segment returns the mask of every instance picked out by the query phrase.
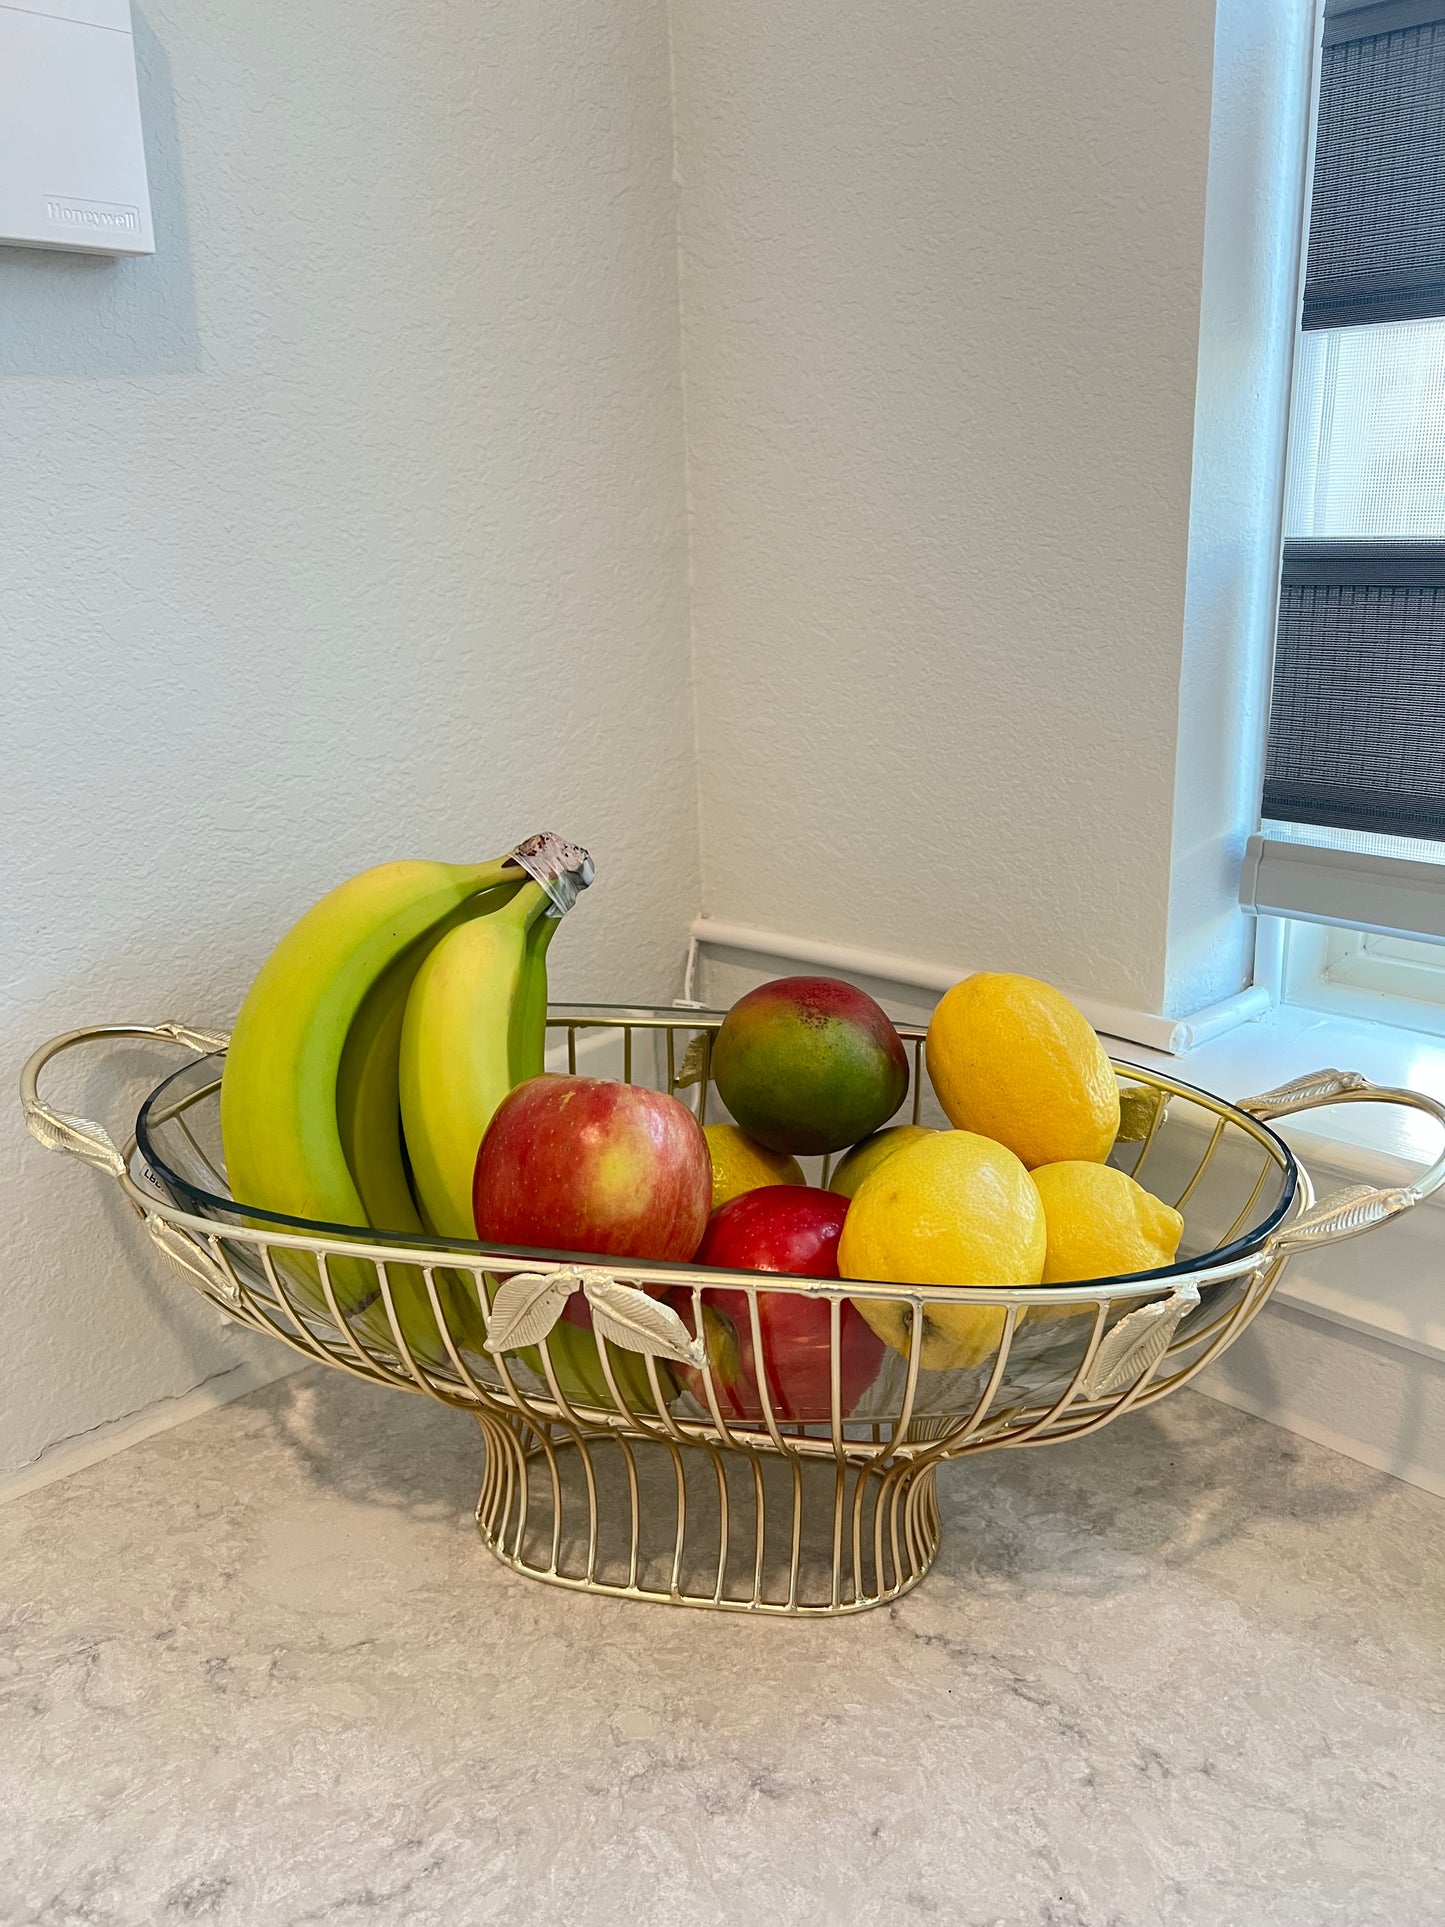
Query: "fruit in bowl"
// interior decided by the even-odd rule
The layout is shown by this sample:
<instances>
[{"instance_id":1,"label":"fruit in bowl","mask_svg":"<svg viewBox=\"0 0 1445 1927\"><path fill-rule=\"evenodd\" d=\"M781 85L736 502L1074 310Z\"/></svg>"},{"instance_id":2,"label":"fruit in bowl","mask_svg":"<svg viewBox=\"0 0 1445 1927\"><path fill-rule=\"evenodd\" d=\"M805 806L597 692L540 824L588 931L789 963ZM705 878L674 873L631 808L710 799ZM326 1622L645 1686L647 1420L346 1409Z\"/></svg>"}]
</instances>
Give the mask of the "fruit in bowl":
<instances>
[{"instance_id":1,"label":"fruit in bowl","mask_svg":"<svg viewBox=\"0 0 1445 1927\"><path fill-rule=\"evenodd\" d=\"M729 1112L747 1134L772 1150L801 1156L839 1151L876 1131L895 1114L907 1093L910 1074L906 1052L893 1024L873 999L850 984L829 978L797 977L771 981L745 994L731 1007L715 1038L711 1062L715 1085Z\"/></svg>"},{"instance_id":2,"label":"fruit in bowl","mask_svg":"<svg viewBox=\"0 0 1445 1927\"><path fill-rule=\"evenodd\" d=\"M688 1108L674 1097L636 1086L578 1076L545 1074L516 1085L494 1114L477 1155L473 1191L476 1233L483 1242L580 1254L684 1262L691 1258L707 1226L713 1174L702 1130ZM591 1312L581 1292L573 1292L548 1343L554 1370L569 1397L611 1409L615 1405L593 1334ZM611 1348L612 1376L630 1409L654 1410L647 1370L640 1357ZM518 1355L535 1371L542 1371L541 1352L529 1346ZM667 1396L672 1382L661 1363L656 1368Z\"/></svg>"},{"instance_id":3,"label":"fruit in bowl","mask_svg":"<svg viewBox=\"0 0 1445 1927\"><path fill-rule=\"evenodd\" d=\"M1063 1161L1038 1168L1031 1174L1045 1212L1047 1245L1042 1282L1049 1284L1075 1282L1126 1275L1166 1267L1174 1262L1185 1224L1182 1215L1117 1168L1088 1161Z\"/></svg>"},{"instance_id":4,"label":"fruit in bowl","mask_svg":"<svg viewBox=\"0 0 1445 1927\"><path fill-rule=\"evenodd\" d=\"M837 1247L849 1207L847 1200L829 1192L797 1186L770 1186L739 1196L713 1213L695 1263L722 1268L832 1279L838 1277ZM762 1289L756 1294L763 1374L774 1418L788 1422L825 1422L831 1417L831 1317L829 1301L796 1292ZM763 1415L757 1352L747 1292L722 1288L701 1293L703 1333L720 1413L729 1421L758 1421ZM839 1319L840 1416L849 1414L877 1375L885 1347L852 1302L841 1303ZM682 1367L678 1374L705 1410L709 1402L702 1372ZM668 1299L690 1327L694 1314L694 1293L677 1287Z\"/></svg>"},{"instance_id":5,"label":"fruit in bowl","mask_svg":"<svg viewBox=\"0 0 1445 1927\"><path fill-rule=\"evenodd\" d=\"M692 1113L677 1098L637 1086L580 1076L545 1074L521 1082L500 1104L482 1140L475 1167L472 1202L477 1236L485 1242L569 1252L684 1262L692 1257L707 1226L713 1174L705 1138Z\"/></svg>"},{"instance_id":6,"label":"fruit in bowl","mask_svg":"<svg viewBox=\"0 0 1445 1927\"><path fill-rule=\"evenodd\" d=\"M712 1205L714 1210L738 1196L764 1186L805 1185L805 1175L795 1158L760 1145L734 1124L708 1124L704 1130L712 1165L713 1184Z\"/></svg>"},{"instance_id":7,"label":"fruit in bowl","mask_svg":"<svg viewBox=\"0 0 1445 1927\"><path fill-rule=\"evenodd\" d=\"M838 1250L842 1277L918 1285L1028 1286L1041 1283L1046 1255L1046 1221L1038 1190L1020 1160L1003 1145L967 1131L936 1132L892 1155L864 1181L850 1205ZM931 1301L921 1319L920 1367L928 1371L966 1368L981 1364L996 1348L1005 1327L1005 1313L988 1305ZM914 1324L910 1307L900 1300L864 1297L856 1303L876 1333L904 1357L908 1356Z\"/></svg>"},{"instance_id":8,"label":"fruit in bowl","mask_svg":"<svg viewBox=\"0 0 1445 1927\"><path fill-rule=\"evenodd\" d=\"M939 1102L955 1129L978 1134L1007 1146L1028 1168L1060 1161L1104 1161L1120 1129L1118 1082L1103 1046L1082 1013L1059 991L1035 978L1009 973L976 973L950 989L936 1007L927 1032L926 1065Z\"/></svg>"},{"instance_id":9,"label":"fruit in bowl","mask_svg":"<svg viewBox=\"0 0 1445 1927\"><path fill-rule=\"evenodd\" d=\"M828 1189L849 1199L854 1196L866 1178L886 1160L908 1145L935 1134L930 1127L913 1124L884 1127L852 1147L839 1161L828 1182Z\"/></svg>"}]
</instances>

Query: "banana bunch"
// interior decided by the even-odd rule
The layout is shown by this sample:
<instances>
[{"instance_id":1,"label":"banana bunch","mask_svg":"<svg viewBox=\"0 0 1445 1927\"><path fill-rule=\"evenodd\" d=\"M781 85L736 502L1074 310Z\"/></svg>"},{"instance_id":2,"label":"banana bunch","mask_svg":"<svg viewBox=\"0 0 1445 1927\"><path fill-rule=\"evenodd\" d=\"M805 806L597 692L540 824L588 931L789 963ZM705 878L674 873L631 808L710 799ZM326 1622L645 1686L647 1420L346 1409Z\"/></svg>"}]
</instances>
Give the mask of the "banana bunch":
<instances>
[{"instance_id":1,"label":"banana bunch","mask_svg":"<svg viewBox=\"0 0 1445 1927\"><path fill-rule=\"evenodd\" d=\"M471 1181L477 1149L494 1110L515 1084L543 1069L547 996L546 953L559 916L593 875L586 853L542 835L490 862L469 866L410 860L380 866L343 883L310 909L278 942L250 989L231 1037L221 1088L221 1127L231 1194L245 1206L340 1227L372 1226L379 1232L473 1240ZM361 1258L327 1258L277 1251L289 1284L309 1307L328 1314L331 1301L358 1336L394 1348L377 1264ZM420 1268L393 1263L385 1269L399 1326L415 1356L443 1363L446 1353ZM479 1350L485 1333L472 1276L445 1270L434 1275L438 1298L454 1341ZM564 1354L584 1338L592 1360L570 1395L579 1396L601 1376L592 1335L569 1328Z\"/></svg>"}]
</instances>

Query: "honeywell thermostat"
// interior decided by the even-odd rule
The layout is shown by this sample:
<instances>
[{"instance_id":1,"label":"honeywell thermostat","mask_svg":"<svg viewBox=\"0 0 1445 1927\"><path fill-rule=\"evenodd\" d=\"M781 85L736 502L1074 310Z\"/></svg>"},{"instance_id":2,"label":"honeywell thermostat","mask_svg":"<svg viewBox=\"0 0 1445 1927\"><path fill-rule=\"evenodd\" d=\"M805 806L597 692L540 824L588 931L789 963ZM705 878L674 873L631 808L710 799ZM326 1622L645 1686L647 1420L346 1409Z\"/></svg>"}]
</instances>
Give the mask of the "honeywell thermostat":
<instances>
[{"instance_id":1,"label":"honeywell thermostat","mask_svg":"<svg viewBox=\"0 0 1445 1927\"><path fill-rule=\"evenodd\" d=\"M0 243L103 254L142 255L155 252L142 134L129 0L0 0Z\"/></svg>"}]
</instances>

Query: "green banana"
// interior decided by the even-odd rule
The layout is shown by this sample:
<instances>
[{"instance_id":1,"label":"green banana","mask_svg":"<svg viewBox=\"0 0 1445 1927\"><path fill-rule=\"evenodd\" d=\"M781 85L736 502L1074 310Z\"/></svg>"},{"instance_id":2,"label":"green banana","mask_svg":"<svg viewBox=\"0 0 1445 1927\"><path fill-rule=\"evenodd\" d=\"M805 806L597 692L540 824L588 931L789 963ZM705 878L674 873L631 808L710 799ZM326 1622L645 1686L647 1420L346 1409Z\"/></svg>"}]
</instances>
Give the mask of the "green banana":
<instances>
[{"instance_id":1,"label":"green banana","mask_svg":"<svg viewBox=\"0 0 1445 1927\"><path fill-rule=\"evenodd\" d=\"M518 865L507 855L475 866L408 860L380 866L342 883L304 914L272 950L247 994L233 1032L222 1077L221 1128L231 1194L240 1204L288 1216L353 1227L367 1222L366 1211L343 1146L337 1104L338 1083L347 1038L370 991L400 957L481 892L518 879ZM346 1314L363 1311L380 1296L375 1267L363 1260L335 1259L327 1264L337 1303ZM313 1309L326 1309L317 1263L306 1254L292 1254L285 1273Z\"/></svg>"}]
</instances>

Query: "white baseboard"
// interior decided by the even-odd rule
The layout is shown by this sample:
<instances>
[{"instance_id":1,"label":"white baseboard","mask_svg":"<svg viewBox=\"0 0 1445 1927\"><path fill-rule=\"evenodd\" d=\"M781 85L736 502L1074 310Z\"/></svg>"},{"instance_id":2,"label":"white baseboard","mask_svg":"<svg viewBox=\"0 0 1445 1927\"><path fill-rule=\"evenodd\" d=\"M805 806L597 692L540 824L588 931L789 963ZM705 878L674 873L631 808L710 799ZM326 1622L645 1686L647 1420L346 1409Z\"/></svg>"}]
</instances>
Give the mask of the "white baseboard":
<instances>
[{"instance_id":1,"label":"white baseboard","mask_svg":"<svg viewBox=\"0 0 1445 1927\"><path fill-rule=\"evenodd\" d=\"M1226 1354L1192 1383L1195 1390L1441 1497L1445 1497L1445 1368L1438 1362L1338 1326L1330 1326L1284 1306L1269 1306Z\"/></svg>"},{"instance_id":2,"label":"white baseboard","mask_svg":"<svg viewBox=\"0 0 1445 1927\"><path fill-rule=\"evenodd\" d=\"M938 964L924 959L785 934L710 917L698 917L691 926L692 942L709 948L792 961L929 993L931 998L941 994L971 972L966 964ZM1267 1013L1272 1001L1266 990L1255 986L1180 1020L1116 1005L1091 996L1068 991L1070 996L1095 1029L1112 1038L1141 1044L1174 1056Z\"/></svg>"},{"instance_id":3,"label":"white baseboard","mask_svg":"<svg viewBox=\"0 0 1445 1927\"><path fill-rule=\"evenodd\" d=\"M273 1341L264 1356L244 1361L177 1396L161 1399L121 1418L96 1426L74 1437L56 1442L28 1465L0 1479L0 1503L17 1498L66 1477L161 1432L178 1426L305 1368L311 1362Z\"/></svg>"},{"instance_id":4,"label":"white baseboard","mask_svg":"<svg viewBox=\"0 0 1445 1927\"><path fill-rule=\"evenodd\" d=\"M1243 1391L1211 1380L1208 1384L1195 1381L1193 1388L1210 1398L1263 1420L1445 1499L1445 1473L1438 1467L1407 1458L1403 1460L1386 1448L1353 1437L1311 1415L1270 1400L1255 1400Z\"/></svg>"}]
</instances>

